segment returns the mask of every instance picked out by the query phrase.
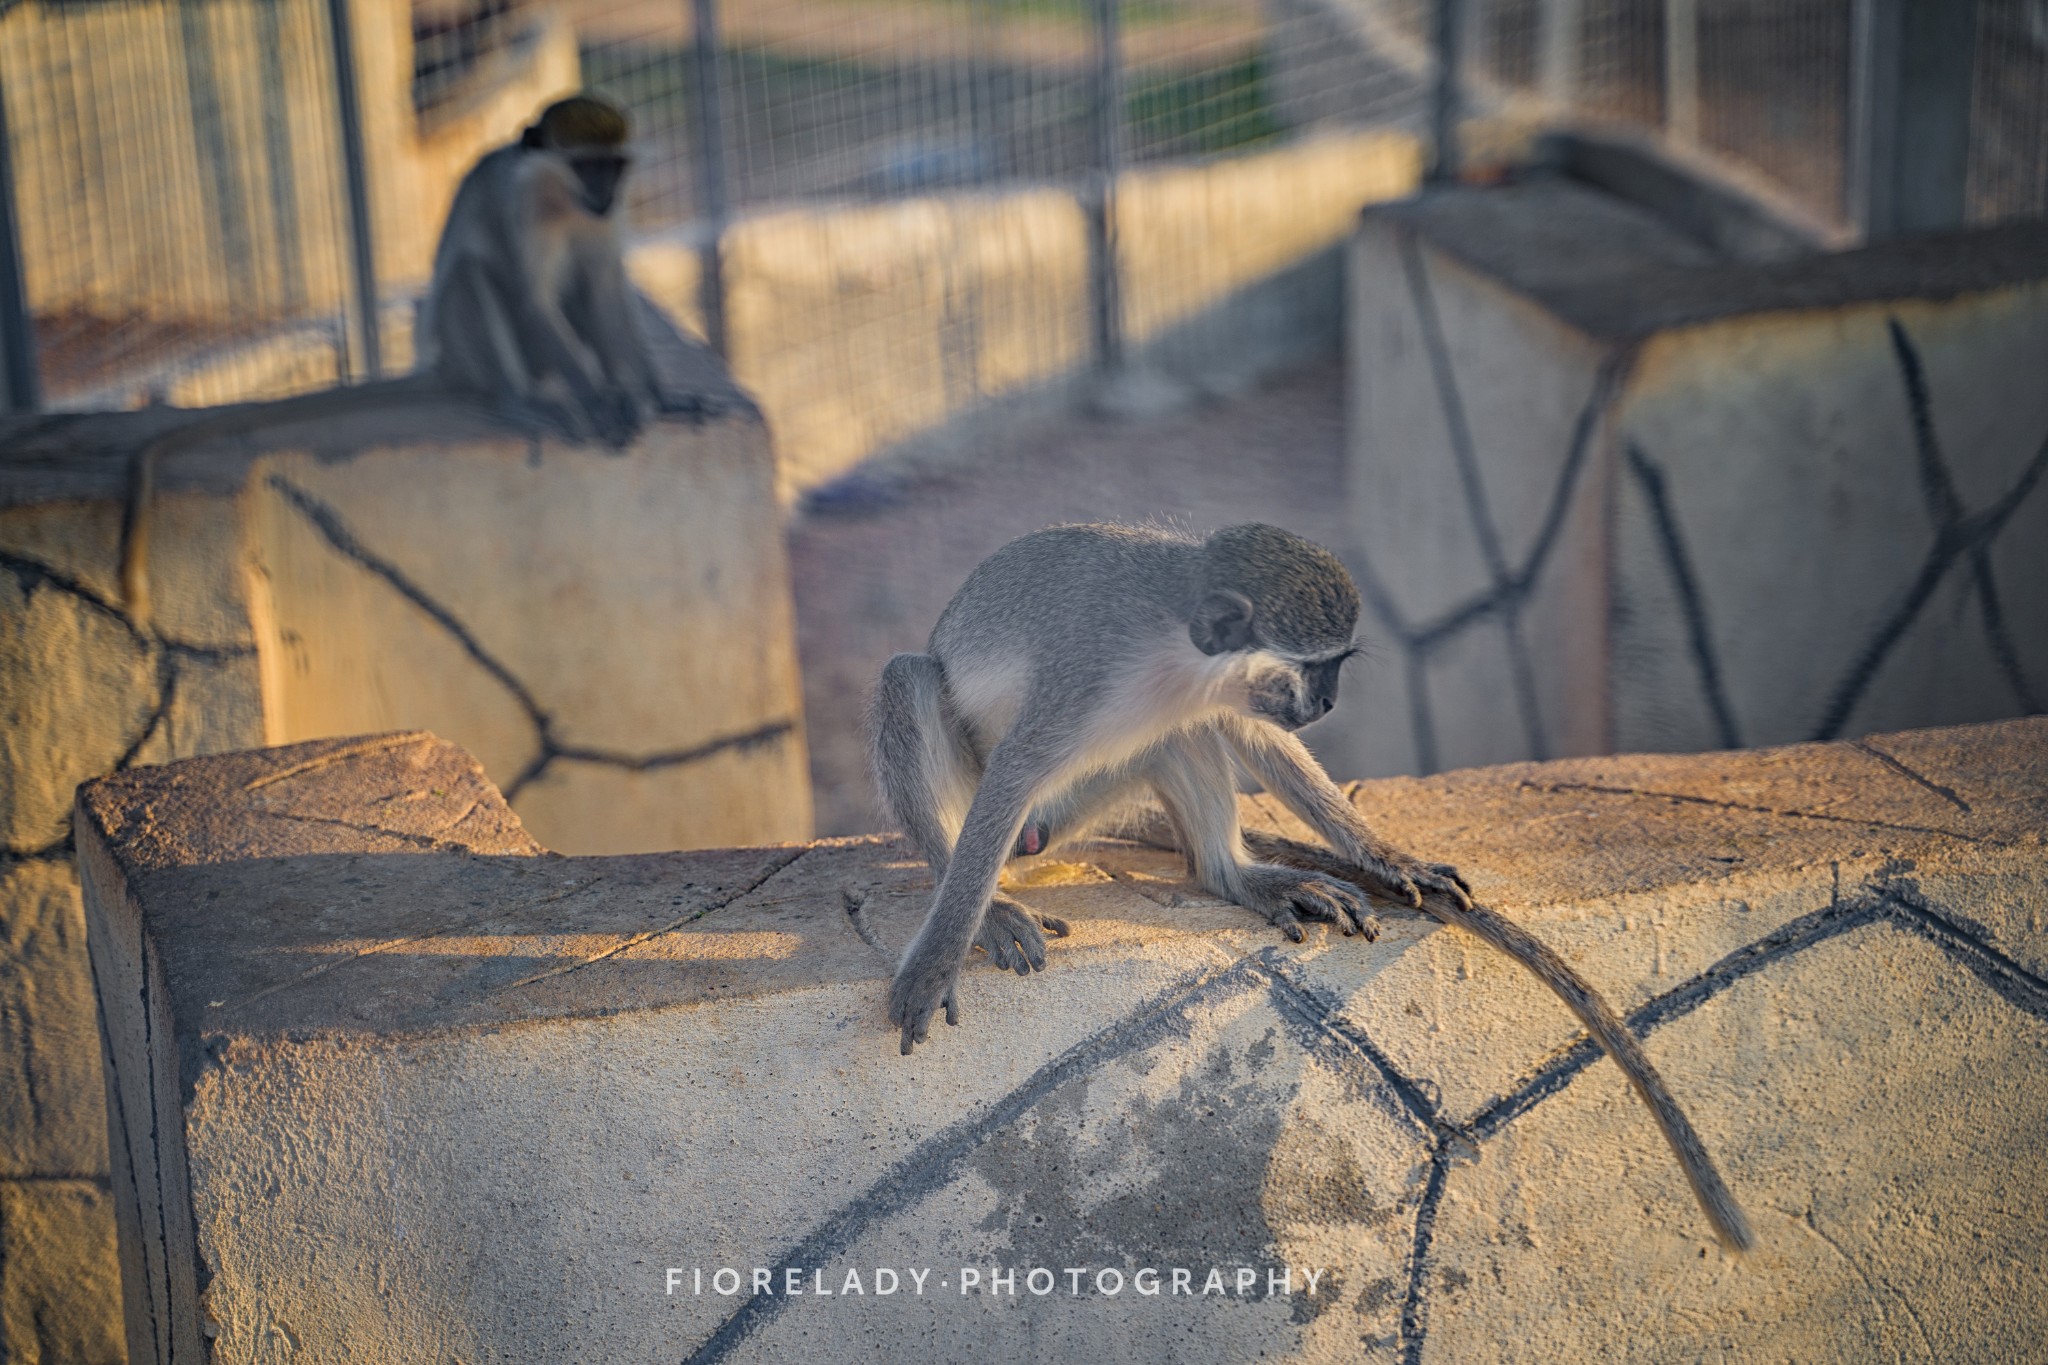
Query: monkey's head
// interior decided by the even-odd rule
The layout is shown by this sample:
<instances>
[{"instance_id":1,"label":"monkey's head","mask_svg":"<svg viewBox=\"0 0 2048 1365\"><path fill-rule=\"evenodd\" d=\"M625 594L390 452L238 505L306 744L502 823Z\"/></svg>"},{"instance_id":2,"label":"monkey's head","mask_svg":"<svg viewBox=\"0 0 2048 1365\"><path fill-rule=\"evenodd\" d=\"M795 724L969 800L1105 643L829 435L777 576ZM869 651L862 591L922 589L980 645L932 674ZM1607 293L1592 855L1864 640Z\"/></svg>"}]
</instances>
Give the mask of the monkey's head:
<instances>
[{"instance_id":1,"label":"monkey's head","mask_svg":"<svg viewBox=\"0 0 2048 1365\"><path fill-rule=\"evenodd\" d=\"M1361 600L1351 577L1337 557L1314 543L1274 526L1254 523L1224 528L1205 541L1202 556L1202 589L1189 624L1190 639L1205 655L1248 654L1246 706L1250 713L1293 731L1319 719L1335 707L1340 667L1357 649L1354 636Z\"/></svg>"},{"instance_id":2,"label":"monkey's head","mask_svg":"<svg viewBox=\"0 0 2048 1365\"><path fill-rule=\"evenodd\" d=\"M629 125L622 111L590 95L577 95L552 103L522 135L521 146L554 154L573 177L572 194L585 211L599 218L609 214L630 161L624 150Z\"/></svg>"}]
</instances>

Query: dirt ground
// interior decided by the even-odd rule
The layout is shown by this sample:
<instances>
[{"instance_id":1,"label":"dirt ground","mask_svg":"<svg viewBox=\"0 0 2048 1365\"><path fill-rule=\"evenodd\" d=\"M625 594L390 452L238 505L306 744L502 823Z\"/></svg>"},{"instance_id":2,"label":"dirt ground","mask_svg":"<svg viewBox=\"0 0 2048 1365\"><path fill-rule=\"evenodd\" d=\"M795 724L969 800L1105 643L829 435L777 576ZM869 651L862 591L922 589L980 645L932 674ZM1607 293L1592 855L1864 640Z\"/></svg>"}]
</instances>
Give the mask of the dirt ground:
<instances>
[{"instance_id":1,"label":"dirt ground","mask_svg":"<svg viewBox=\"0 0 2048 1365\"><path fill-rule=\"evenodd\" d=\"M861 723L868 692L884 661L895 652L921 650L935 619L966 574L987 554L1021 533L1062 522L1166 520L1198 529L1251 520L1272 521L1341 551L1345 537L1342 486L1343 404L1340 366L1335 357L1232 399L1140 423L1078 416L1037 424L997 439L970 471L925 481L889 507L801 515L791 524L790 543L818 833L862 833L886 826L866 773Z\"/></svg>"}]
</instances>

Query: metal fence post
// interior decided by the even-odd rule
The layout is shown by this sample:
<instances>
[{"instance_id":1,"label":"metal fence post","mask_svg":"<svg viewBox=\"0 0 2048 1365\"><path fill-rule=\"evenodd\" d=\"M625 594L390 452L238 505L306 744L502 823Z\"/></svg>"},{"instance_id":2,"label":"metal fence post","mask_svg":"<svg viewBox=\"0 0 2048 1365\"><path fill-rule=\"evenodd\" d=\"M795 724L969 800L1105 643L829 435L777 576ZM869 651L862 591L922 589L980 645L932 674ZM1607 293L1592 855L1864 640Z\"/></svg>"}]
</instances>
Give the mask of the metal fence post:
<instances>
[{"instance_id":1,"label":"metal fence post","mask_svg":"<svg viewBox=\"0 0 2048 1365\"><path fill-rule=\"evenodd\" d=\"M1115 201L1121 158L1122 81L1117 0L1094 0L1096 59L1093 81L1094 148L1097 170L1094 186L1084 205L1087 221L1094 351L1098 368L1108 373L1122 368L1123 338L1118 264Z\"/></svg>"},{"instance_id":2,"label":"metal fence post","mask_svg":"<svg viewBox=\"0 0 2048 1365\"><path fill-rule=\"evenodd\" d=\"M1688 143L1697 143L1700 135L1699 36L1699 13L1697 0L1665 0L1665 124L1668 132Z\"/></svg>"},{"instance_id":3,"label":"metal fence post","mask_svg":"<svg viewBox=\"0 0 2048 1365\"><path fill-rule=\"evenodd\" d=\"M37 411L41 404L38 361L32 317L29 310L17 225L17 205L12 172L11 145L6 117L4 88L0 88L0 411L19 414Z\"/></svg>"},{"instance_id":4,"label":"metal fence post","mask_svg":"<svg viewBox=\"0 0 2048 1365\"><path fill-rule=\"evenodd\" d=\"M1976 40L1977 0L1857 0L1855 11L1848 172L1845 178L1848 214L1868 240L1957 226L1965 222L1970 113Z\"/></svg>"},{"instance_id":5,"label":"metal fence post","mask_svg":"<svg viewBox=\"0 0 2048 1365\"><path fill-rule=\"evenodd\" d=\"M1466 54L1466 34L1469 0L1434 0L1432 39L1435 61L1435 79L1432 91L1430 122L1433 152L1428 178L1433 181L1456 181L1462 164L1459 124L1463 112L1462 77Z\"/></svg>"},{"instance_id":6,"label":"metal fence post","mask_svg":"<svg viewBox=\"0 0 2048 1365\"><path fill-rule=\"evenodd\" d=\"M729 208L722 125L722 88L716 0L692 0L694 70L696 89L696 131L695 166L699 213L705 235L699 249L700 271L700 300L707 342L714 352L729 360L730 354L722 264L722 238L727 226Z\"/></svg>"},{"instance_id":7,"label":"metal fence post","mask_svg":"<svg viewBox=\"0 0 2048 1365\"><path fill-rule=\"evenodd\" d=\"M359 327L361 372L372 380L382 375L380 320L366 161L349 0L328 0L339 128L349 217L351 277Z\"/></svg>"}]
</instances>

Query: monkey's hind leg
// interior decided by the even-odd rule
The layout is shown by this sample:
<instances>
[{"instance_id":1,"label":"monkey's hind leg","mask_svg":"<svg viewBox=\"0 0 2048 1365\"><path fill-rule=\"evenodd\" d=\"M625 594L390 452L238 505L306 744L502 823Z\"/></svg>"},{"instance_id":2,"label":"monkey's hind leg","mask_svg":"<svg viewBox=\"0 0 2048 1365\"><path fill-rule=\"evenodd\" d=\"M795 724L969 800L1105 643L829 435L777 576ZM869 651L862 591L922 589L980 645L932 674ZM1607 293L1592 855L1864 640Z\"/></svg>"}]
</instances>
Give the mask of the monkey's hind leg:
<instances>
[{"instance_id":1,"label":"monkey's hind leg","mask_svg":"<svg viewBox=\"0 0 2048 1365\"><path fill-rule=\"evenodd\" d=\"M515 321L494 290L491 274L479 261L461 260L449 266L430 318L435 335L435 376L450 388L486 398L501 416L537 434L554 435L577 443L589 440L593 433L574 409L540 396L538 377L532 372L518 342Z\"/></svg>"},{"instance_id":2,"label":"monkey's hind leg","mask_svg":"<svg viewBox=\"0 0 2048 1365\"><path fill-rule=\"evenodd\" d=\"M894 656L884 667L871 707L869 725L871 762L884 802L928 863L936 887L943 883L957 835L981 775L981 763L946 699L943 667L929 655L904 653ZM996 966L1027 975L1046 966L1046 932L1060 938L1071 932L1065 920L1040 913L999 892L992 897L976 941Z\"/></svg>"}]
</instances>

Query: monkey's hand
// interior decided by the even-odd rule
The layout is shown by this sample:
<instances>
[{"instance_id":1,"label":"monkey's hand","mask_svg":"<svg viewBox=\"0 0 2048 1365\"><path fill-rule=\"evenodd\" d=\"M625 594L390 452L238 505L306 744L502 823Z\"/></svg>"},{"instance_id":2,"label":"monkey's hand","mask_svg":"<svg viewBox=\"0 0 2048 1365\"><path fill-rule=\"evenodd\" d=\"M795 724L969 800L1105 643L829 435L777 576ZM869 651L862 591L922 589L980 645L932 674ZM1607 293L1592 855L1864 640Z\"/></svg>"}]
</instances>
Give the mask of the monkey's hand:
<instances>
[{"instance_id":1,"label":"monkey's hand","mask_svg":"<svg viewBox=\"0 0 2048 1365\"><path fill-rule=\"evenodd\" d=\"M1384 845L1373 846L1363 862L1354 862L1325 847L1249 828L1243 835L1247 849L1260 861L1316 872L1351 884L1369 893L1420 908L1423 895L1436 892L1469 908L1470 887L1461 874L1451 865L1424 862Z\"/></svg>"},{"instance_id":2,"label":"monkey's hand","mask_svg":"<svg viewBox=\"0 0 2048 1365\"><path fill-rule=\"evenodd\" d=\"M652 393L652 401L655 411L666 416L702 418L708 415L710 408L703 396L696 394L673 394L657 389Z\"/></svg>"},{"instance_id":3,"label":"monkey's hand","mask_svg":"<svg viewBox=\"0 0 2048 1365\"><path fill-rule=\"evenodd\" d=\"M625 390L614 388L600 393L586 411L591 425L602 442L614 449L623 449L637 436L644 423L644 415L637 400Z\"/></svg>"},{"instance_id":4,"label":"monkey's hand","mask_svg":"<svg viewBox=\"0 0 2048 1365\"><path fill-rule=\"evenodd\" d=\"M915 1044L926 1041L932 1017L943 1005L947 1024L958 1025L957 985L961 962L939 960L951 956L943 947L935 954L928 943L920 942L914 945L892 980L889 1003L889 1020L901 1028L901 1054L910 1055Z\"/></svg>"},{"instance_id":5,"label":"monkey's hand","mask_svg":"<svg viewBox=\"0 0 2048 1365\"><path fill-rule=\"evenodd\" d=\"M1044 971L1046 964L1046 946L1042 930L1061 938L1070 933L1069 925L1060 918L1041 914L1001 894L996 894L988 908L977 942L997 967L1013 970L1020 976L1028 976L1033 970Z\"/></svg>"},{"instance_id":6,"label":"monkey's hand","mask_svg":"<svg viewBox=\"0 0 2048 1365\"><path fill-rule=\"evenodd\" d=\"M1269 864L1252 863L1240 868L1244 886L1233 899L1245 907L1263 915L1297 943L1306 938L1301 918L1330 921L1345 935L1361 934L1369 941L1377 938L1379 922L1367 912L1365 900L1357 887L1323 874Z\"/></svg>"}]
</instances>

